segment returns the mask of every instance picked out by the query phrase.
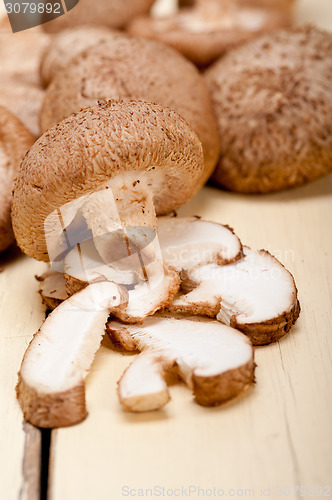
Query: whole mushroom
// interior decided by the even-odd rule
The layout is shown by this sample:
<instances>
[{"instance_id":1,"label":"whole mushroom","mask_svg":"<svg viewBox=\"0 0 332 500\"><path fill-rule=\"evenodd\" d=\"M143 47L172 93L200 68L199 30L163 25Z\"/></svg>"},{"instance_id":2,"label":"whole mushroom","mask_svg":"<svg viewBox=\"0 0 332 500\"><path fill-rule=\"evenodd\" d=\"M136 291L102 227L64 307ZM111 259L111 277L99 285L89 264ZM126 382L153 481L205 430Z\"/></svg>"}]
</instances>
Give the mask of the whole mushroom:
<instances>
[{"instance_id":1,"label":"whole mushroom","mask_svg":"<svg viewBox=\"0 0 332 500\"><path fill-rule=\"evenodd\" d=\"M205 168L201 180L197 182L197 190L204 184L211 174L219 157L219 140L216 122L211 105L211 100L203 78L195 67L181 55L172 49L157 42L123 36L94 46L76 57L51 83L47 89L40 117L42 131L46 130L74 112L79 111L81 108L95 104L100 100L117 99L139 99L169 107L181 115L195 131L202 143L205 162Z\"/></svg>"},{"instance_id":2,"label":"whole mushroom","mask_svg":"<svg viewBox=\"0 0 332 500\"><path fill-rule=\"evenodd\" d=\"M15 177L18 173L20 164L25 153L35 141L34 137L14 115L4 107L0 106L0 183L1 187L0 200L0 252L9 247L14 241L14 236L11 223L11 197Z\"/></svg>"},{"instance_id":3,"label":"whole mushroom","mask_svg":"<svg viewBox=\"0 0 332 500\"><path fill-rule=\"evenodd\" d=\"M332 171L332 34L310 27L274 32L235 50L209 68L206 73L206 80L210 89L218 121L221 145L221 157L213 177L216 183L230 190L248 193L266 193L304 184Z\"/></svg>"},{"instance_id":4,"label":"whole mushroom","mask_svg":"<svg viewBox=\"0 0 332 500\"><path fill-rule=\"evenodd\" d=\"M130 23L127 29L130 34L158 40L173 47L200 67L205 67L230 50L266 32L289 26L290 22L289 16L279 10L272 9L262 6L243 5L233 0L195 0L185 8L181 8L175 13L170 16L157 18L146 15L139 16Z\"/></svg>"},{"instance_id":5,"label":"whole mushroom","mask_svg":"<svg viewBox=\"0 0 332 500\"><path fill-rule=\"evenodd\" d=\"M85 215L97 237L99 229L107 235L109 231L101 226L108 223L108 214L115 211L111 204L113 193L118 200L117 212L125 225L142 226L156 227L155 211L159 214L167 213L189 200L197 191L197 181L201 176L203 168L202 148L198 138L185 121L172 110L157 105L134 101L128 102L112 101L91 107L69 117L45 133L33 146L23 161L15 186L12 213L13 225L19 246L28 256L47 262L49 258L45 232L45 222L50 215L68 203L97 191L98 195L91 199ZM71 212L68 217L74 219Z\"/></svg>"},{"instance_id":6,"label":"whole mushroom","mask_svg":"<svg viewBox=\"0 0 332 500\"><path fill-rule=\"evenodd\" d=\"M90 0L80 0L78 4L71 10L64 15L42 25L44 30L51 33L55 33L67 28L83 25L104 25L111 28L123 28L131 19L140 14L148 12L155 0L98 0L98 2L94 2Z\"/></svg>"}]
</instances>

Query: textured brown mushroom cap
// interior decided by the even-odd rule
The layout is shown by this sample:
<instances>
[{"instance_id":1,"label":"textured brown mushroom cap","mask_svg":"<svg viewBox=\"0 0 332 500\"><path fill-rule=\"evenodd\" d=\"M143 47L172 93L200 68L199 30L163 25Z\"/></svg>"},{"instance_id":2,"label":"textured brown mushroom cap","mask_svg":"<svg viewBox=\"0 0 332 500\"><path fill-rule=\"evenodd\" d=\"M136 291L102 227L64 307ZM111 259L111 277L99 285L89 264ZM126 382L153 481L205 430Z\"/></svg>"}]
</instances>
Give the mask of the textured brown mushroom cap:
<instances>
[{"instance_id":1,"label":"textured brown mushroom cap","mask_svg":"<svg viewBox=\"0 0 332 500\"><path fill-rule=\"evenodd\" d=\"M213 177L217 183L231 190L243 192L260 193L280 190L305 183L332 171L332 34L308 27L272 33L234 51L218 62L206 72L206 79L210 89L219 125L222 155Z\"/></svg>"},{"instance_id":2,"label":"textured brown mushroom cap","mask_svg":"<svg viewBox=\"0 0 332 500\"><path fill-rule=\"evenodd\" d=\"M78 4L70 11L66 14L52 21L43 24L44 30L48 32L58 32L64 29L81 25L104 25L113 28L122 28L134 17L140 14L147 13L155 0L100 0L96 1L88 0L80 0Z\"/></svg>"},{"instance_id":3,"label":"textured brown mushroom cap","mask_svg":"<svg viewBox=\"0 0 332 500\"><path fill-rule=\"evenodd\" d=\"M39 115L44 96L44 91L40 88L36 86L15 80L15 81L10 80L4 81L0 80L0 104L10 110L13 114L17 116L32 134L36 137L40 136Z\"/></svg>"},{"instance_id":4,"label":"textured brown mushroom cap","mask_svg":"<svg viewBox=\"0 0 332 500\"><path fill-rule=\"evenodd\" d=\"M112 41L93 47L73 60L52 82L46 92L41 115L41 130L46 130L70 114L84 107L96 104L99 99L140 99L172 108L188 122L202 142L205 162L205 171L201 183L197 184L197 189L206 181L213 171L219 156L219 140L216 123L211 104L211 100L204 80L194 66L182 56L170 48L156 42L122 36Z\"/></svg>"},{"instance_id":5,"label":"textured brown mushroom cap","mask_svg":"<svg viewBox=\"0 0 332 500\"><path fill-rule=\"evenodd\" d=\"M266 9L244 6L238 13L234 12L234 18L223 22L221 17L219 27L217 21L215 27L209 29L202 17L196 8L188 9L182 9L176 14L169 17L157 19L146 15L135 18L128 26L128 32L133 35L158 40L174 48L200 67L207 66L230 50L258 36L270 31L288 27L290 23L289 16L277 10Z\"/></svg>"},{"instance_id":6,"label":"textured brown mushroom cap","mask_svg":"<svg viewBox=\"0 0 332 500\"><path fill-rule=\"evenodd\" d=\"M8 31L1 31L0 36L0 66L1 70L0 79L6 79L10 78L34 85L40 85L41 81L39 72L39 68L42 55L51 40L50 36L36 29L15 33Z\"/></svg>"},{"instance_id":7,"label":"textured brown mushroom cap","mask_svg":"<svg viewBox=\"0 0 332 500\"><path fill-rule=\"evenodd\" d=\"M17 118L9 111L0 105L0 251L5 250L8 246L14 242L14 237L11 224L11 216L10 214L12 190L15 176L19 170L19 166L25 153L34 142L35 139Z\"/></svg>"},{"instance_id":8,"label":"textured brown mushroom cap","mask_svg":"<svg viewBox=\"0 0 332 500\"><path fill-rule=\"evenodd\" d=\"M101 42L107 40L113 40L120 32L112 31L104 26L77 26L79 27L66 29L55 36L52 42L44 53L41 64L41 78L46 87L58 72L66 67L69 62L80 53Z\"/></svg>"},{"instance_id":9,"label":"textured brown mushroom cap","mask_svg":"<svg viewBox=\"0 0 332 500\"><path fill-rule=\"evenodd\" d=\"M86 109L64 120L59 124L45 133L33 146L24 160L15 186L12 213L13 225L18 244L25 253L34 258L47 261L48 257L44 231L44 219L53 211L66 203L94 190L108 180L127 171L146 172L146 179L154 195L154 202L157 213L166 213L179 206L193 196L203 169L203 158L201 145L196 135L182 118L170 109L142 102L129 102L113 101ZM157 189L153 190L156 181Z\"/></svg>"}]
</instances>

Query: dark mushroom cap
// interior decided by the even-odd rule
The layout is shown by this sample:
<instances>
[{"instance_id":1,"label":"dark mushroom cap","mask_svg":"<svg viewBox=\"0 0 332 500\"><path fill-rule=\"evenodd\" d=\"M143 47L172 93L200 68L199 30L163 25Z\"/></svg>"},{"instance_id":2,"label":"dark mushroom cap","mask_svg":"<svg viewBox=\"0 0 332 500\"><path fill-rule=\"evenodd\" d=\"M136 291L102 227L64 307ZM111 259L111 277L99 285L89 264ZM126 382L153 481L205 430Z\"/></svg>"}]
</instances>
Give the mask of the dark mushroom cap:
<instances>
[{"instance_id":1,"label":"dark mushroom cap","mask_svg":"<svg viewBox=\"0 0 332 500\"><path fill-rule=\"evenodd\" d=\"M205 67L230 50L244 43L265 33L276 29L287 28L290 24L290 19L288 15L278 10L243 5L232 4L230 12L226 13L223 9L222 3L217 0L209 0L206 7L201 0L200 5L182 9L172 16L161 18L156 18L146 15L138 16L128 25L127 29L130 34L160 41L174 48L200 67ZM211 12L207 14L207 6L211 7Z\"/></svg>"},{"instance_id":2,"label":"dark mushroom cap","mask_svg":"<svg viewBox=\"0 0 332 500\"><path fill-rule=\"evenodd\" d=\"M197 190L206 181L213 171L219 156L219 140L216 122L209 93L203 78L192 64L174 50L157 42L123 36L95 46L75 58L52 82L47 89L40 117L41 129L45 130L81 108L92 105L103 99L137 99L155 103L172 108L186 120L197 134L203 145L205 164L205 171Z\"/></svg>"},{"instance_id":3,"label":"dark mushroom cap","mask_svg":"<svg viewBox=\"0 0 332 500\"><path fill-rule=\"evenodd\" d=\"M43 24L44 30L48 32L58 32L64 29L81 25L104 25L113 28L123 28L131 19L140 14L147 13L151 7L155 0L100 0L96 1L90 0L80 0L76 6L65 15L59 17L52 21Z\"/></svg>"},{"instance_id":4,"label":"dark mushroom cap","mask_svg":"<svg viewBox=\"0 0 332 500\"><path fill-rule=\"evenodd\" d=\"M197 182L203 170L203 157L201 145L196 135L182 118L176 113L168 108L142 102L134 102L111 101L84 110L67 118L44 134L32 147L22 163L14 191L12 210L13 227L18 244L25 253L34 258L47 261L48 257L44 231L44 221L48 215L68 202L93 191L107 181L119 174L135 171L139 174L144 172L152 193L157 214L166 213L178 207L192 197L196 191Z\"/></svg>"},{"instance_id":5,"label":"dark mushroom cap","mask_svg":"<svg viewBox=\"0 0 332 500\"><path fill-rule=\"evenodd\" d=\"M17 118L9 111L0 105L0 201L0 251L5 250L8 246L14 242L14 237L11 224L11 213L10 215L12 191L15 177L19 169L20 164L25 153L34 142L35 139Z\"/></svg>"},{"instance_id":6,"label":"dark mushroom cap","mask_svg":"<svg viewBox=\"0 0 332 500\"><path fill-rule=\"evenodd\" d=\"M206 73L206 80L210 89L218 121L221 140L221 158L213 177L217 183L231 190L252 193L261 193L279 190L302 184L319 177L332 170L332 34L313 28L307 27L272 33L234 51L213 65Z\"/></svg>"}]
</instances>

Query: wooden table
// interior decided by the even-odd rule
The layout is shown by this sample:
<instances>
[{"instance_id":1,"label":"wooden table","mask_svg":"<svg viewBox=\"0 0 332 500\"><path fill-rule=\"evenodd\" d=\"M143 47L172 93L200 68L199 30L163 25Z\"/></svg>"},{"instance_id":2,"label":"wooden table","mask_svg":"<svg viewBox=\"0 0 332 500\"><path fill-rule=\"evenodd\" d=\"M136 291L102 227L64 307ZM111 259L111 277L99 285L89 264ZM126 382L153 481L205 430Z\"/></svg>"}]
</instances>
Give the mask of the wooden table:
<instances>
[{"instance_id":1,"label":"wooden table","mask_svg":"<svg viewBox=\"0 0 332 500\"><path fill-rule=\"evenodd\" d=\"M121 409L116 396L116 382L131 360L131 356L117 353L105 346L101 347L87 381L87 401L89 416L82 424L69 428L43 433L44 461L41 460L42 439L40 431L23 422L21 412L15 397L15 385L22 356L32 336L45 318L34 275L44 272L45 264L31 260L16 251L1 256L0 291L0 437L1 448L0 469L0 500L37 500L40 495L40 472L42 465L42 498L46 498L45 480L48 472L48 498L54 500L104 500L139 497L142 492L149 498L151 488L155 496L200 498L209 496L290 498L319 497L319 489L315 494L308 488L322 486L322 496L331 496L332 460L332 407L331 403L332 369L331 361L332 289L332 175L304 187L269 196L244 196L223 192L210 187L204 188L195 199L180 210L180 215L195 214L231 225L244 243L256 249L264 248L275 254L295 276L303 311L297 324L285 338L271 346L256 349L257 384L241 397L219 408L205 409L194 403L190 392L182 384L171 387L172 402L162 411L140 415L125 414ZM315 21L325 27L332 26L332 0L303 0L299 6L298 19ZM48 437L51 437L49 468L47 472Z\"/></svg>"}]
</instances>

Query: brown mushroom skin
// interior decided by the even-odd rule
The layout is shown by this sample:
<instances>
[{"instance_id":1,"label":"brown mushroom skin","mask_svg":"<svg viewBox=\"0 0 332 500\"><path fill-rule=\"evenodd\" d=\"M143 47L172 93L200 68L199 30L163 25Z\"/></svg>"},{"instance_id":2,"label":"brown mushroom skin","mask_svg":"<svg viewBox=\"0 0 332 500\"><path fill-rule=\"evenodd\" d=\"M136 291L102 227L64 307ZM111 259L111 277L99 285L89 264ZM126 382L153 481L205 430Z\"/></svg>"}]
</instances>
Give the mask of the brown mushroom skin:
<instances>
[{"instance_id":1,"label":"brown mushroom skin","mask_svg":"<svg viewBox=\"0 0 332 500\"><path fill-rule=\"evenodd\" d=\"M35 138L13 114L4 107L0 106L0 171L1 181L0 204L0 252L9 247L15 241L11 223L11 198L15 175L17 174L20 164L25 153L35 141Z\"/></svg>"},{"instance_id":2,"label":"brown mushroom skin","mask_svg":"<svg viewBox=\"0 0 332 500\"><path fill-rule=\"evenodd\" d=\"M215 182L226 189L246 193L268 193L301 185L327 174L332 170L332 87L330 83L332 78L332 35L312 27L306 27L272 33L234 51L213 65L206 73L206 79L210 89L218 121L221 145L221 157L213 176Z\"/></svg>"},{"instance_id":3,"label":"brown mushroom skin","mask_svg":"<svg viewBox=\"0 0 332 500\"><path fill-rule=\"evenodd\" d=\"M67 118L44 134L32 147L23 162L15 184L12 208L12 218L14 231L19 245L26 254L39 260L49 261L44 230L44 221L50 213L69 202L100 187L104 183L117 175L130 170L152 176L162 165L165 178L154 197L155 211L160 214L167 213L189 200L195 193L198 178L202 175L203 165L202 147L196 135L182 118L172 110L156 105L143 102L132 102L111 101L84 110Z\"/></svg>"},{"instance_id":4,"label":"brown mushroom skin","mask_svg":"<svg viewBox=\"0 0 332 500\"><path fill-rule=\"evenodd\" d=\"M64 427L74 425L83 421L87 415L85 400L85 392L84 383L65 392L53 394L42 394L25 384L19 374L19 381L16 387L17 398L22 409L25 421L29 422L36 427L51 428Z\"/></svg>"},{"instance_id":5,"label":"brown mushroom skin","mask_svg":"<svg viewBox=\"0 0 332 500\"><path fill-rule=\"evenodd\" d=\"M234 370L230 370L220 375L213 376L208 378L201 377L194 374L192 379L193 385L193 392L195 396L195 400L202 406L217 406L237 397L241 393L249 388L255 381L254 371L256 366L253 355L252 359L243 366Z\"/></svg>"},{"instance_id":6,"label":"brown mushroom skin","mask_svg":"<svg viewBox=\"0 0 332 500\"><path fill-rule=\"evenodd\" d=\"M136 99L154 103L169 107L181 115L197 134L203 146L205 167L201 182L197 186L204 184L212 173L219 158L220 144L216 122L209 93L203 78L193 64L171 48L157 42L125 36L118 36L113 41L101 43L79 55L51 82L46 92L40 116L41 129L44 131L53 126L64 118L84 107L96 104L99 100L110 99Z\"/></svg>"}]
</instances>

